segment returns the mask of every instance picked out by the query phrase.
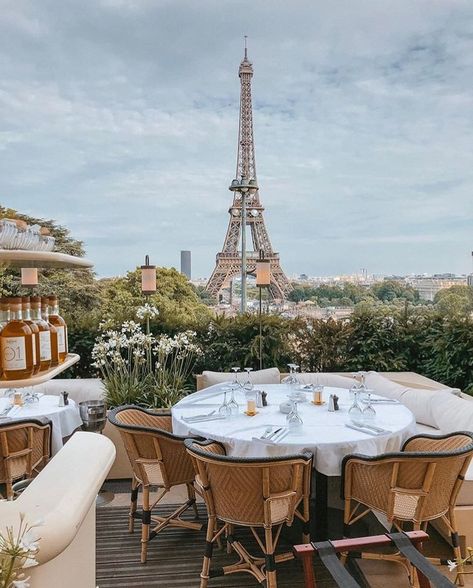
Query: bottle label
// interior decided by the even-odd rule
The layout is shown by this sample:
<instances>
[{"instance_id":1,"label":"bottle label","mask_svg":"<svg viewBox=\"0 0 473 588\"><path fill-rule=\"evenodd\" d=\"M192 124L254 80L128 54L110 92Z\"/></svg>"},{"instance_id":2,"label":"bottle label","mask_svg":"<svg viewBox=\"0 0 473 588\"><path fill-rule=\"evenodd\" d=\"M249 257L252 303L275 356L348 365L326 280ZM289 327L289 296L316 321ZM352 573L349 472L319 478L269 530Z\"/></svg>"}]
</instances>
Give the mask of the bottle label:
<instances>
[{"instance_id":1,"label":"bottle label","mask_svg":"<svg viewBox=\"0 0 473 588\"><path fill-rule=\"evenodd\" d=\"M32 352L33 360L33 365L35 366L37 365L36 350L36 339L37 335L36 333L32 333L32 348L33 354Z\"/></svg>"},{"instance_id":2,"label":"bottle label","mask_svg":"<svg viewBox=\"0 0 473 588\"><path fill-rule=\"evenodd\" d=\"M51 340L50 331L42 331L39 333L40 347L40 361L51 361Z\"/></svg>"},{"instance_id":3,"label":"bottle label","mask_svg":"<svg viewBox=\"0 0 473 588\"><path fill-rule=\"evenodd\" d=\"M65 330L64 326L56 326L57 332L58 348L58 352L61 353L65 353L66 351L65 334Z\"/></svg>"},{"instance_id":4,"label":"bottle label","mask_svg":"<svg viewBox=\"0 0 473 588\"><path fill-rule=\"evenodd\" d=\"M23 370L27 369L26 356L26 342L25 337L2 337L1 341L1 345L3 368L6 371Z\"/></svg>"}]
</instances>

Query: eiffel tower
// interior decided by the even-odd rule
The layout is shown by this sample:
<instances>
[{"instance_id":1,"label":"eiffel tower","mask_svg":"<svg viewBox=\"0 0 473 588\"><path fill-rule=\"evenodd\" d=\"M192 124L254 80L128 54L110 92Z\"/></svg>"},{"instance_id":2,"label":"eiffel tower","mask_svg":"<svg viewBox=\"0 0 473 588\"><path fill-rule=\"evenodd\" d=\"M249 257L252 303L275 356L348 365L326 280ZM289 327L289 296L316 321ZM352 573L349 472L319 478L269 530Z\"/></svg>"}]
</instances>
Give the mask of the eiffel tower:
<instances>
[{"instance_id":1,"label":"eiffel tower","mask_svg":"<svg viewBox=\"0 0 473 588\"><path fill-rule=\"evenodd\" d=\"M282 299L293 289L280 265L279 254L273 251L270 239L265 225L263 216L264 208L261 204L258 191L246 196L246 225L250 227L253 251L247 251L247 274L255 274L257 260L262 250L265 259L270 260L271 276L270 294L273 298ZM241 194L235 191L232 205L229 210L230 219L222 251L216 255L216 266L206 286L207 291L216 296L225 288L229 287L233 278L241 273L241 254L240 243L242 207ZM246 42L244 58L239 67L239 74L241 86L238 148L236 178L243 178L256 180L256 172L252 114L251 81L253 74L253 67L247 56Z\"/></svg>"}]
</instances>

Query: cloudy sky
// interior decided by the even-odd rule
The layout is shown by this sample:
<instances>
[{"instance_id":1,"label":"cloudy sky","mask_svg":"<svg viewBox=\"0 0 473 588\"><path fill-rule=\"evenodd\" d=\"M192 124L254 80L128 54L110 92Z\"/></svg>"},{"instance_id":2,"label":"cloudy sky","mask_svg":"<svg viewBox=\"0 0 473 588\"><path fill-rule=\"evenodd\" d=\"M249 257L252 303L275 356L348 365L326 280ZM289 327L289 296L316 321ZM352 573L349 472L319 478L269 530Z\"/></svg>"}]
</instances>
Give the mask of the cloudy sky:
<instances>
[{"instance_id":1,"label":"cloudy sky","mask_svg":"<svg viewBox=\"0 0 473 588\"><path fill-rule=\"evenodd\" d=\"M146 252L157 265L178 266L180 249L192 249L194 276L209 276L226 231L231 194L227 189L235 170L239 97L238 65L242 57L242 36L249 35L249 56L255 67L253 90L258 181L269 232L288 274L303 272L316 275L356 272L363 267L374 273L469 272L473 245L473 3L469 0L130 0L0 0L0 203L34 215L52 218L69 227L75 237L82 239L99 275L117 275L141 263Z\"/></svg>"}]
</instances>

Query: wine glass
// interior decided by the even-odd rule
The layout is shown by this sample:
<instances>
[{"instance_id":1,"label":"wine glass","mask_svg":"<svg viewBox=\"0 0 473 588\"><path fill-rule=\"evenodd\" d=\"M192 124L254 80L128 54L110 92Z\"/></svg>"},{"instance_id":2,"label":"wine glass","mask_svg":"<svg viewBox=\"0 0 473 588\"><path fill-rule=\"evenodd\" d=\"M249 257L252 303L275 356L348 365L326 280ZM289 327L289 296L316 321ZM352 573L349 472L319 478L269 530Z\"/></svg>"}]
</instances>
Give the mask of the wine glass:
<instances>
[{"instance_id":1,"label":"wine glass","mask_svg":"<svg viewBox=\"0 0 473 588\"><path fill-rule=\"evenodd\" d=\"M246 382L242 385L245 391L249 391L253 390L254 386L254 385L251 380L251 371L254 369L250 367L245 367L244 369L247 373L247 378Z\"/></svg>"},{"instance_id":2,"label":"wine glass","mask_svg":"<svg viewBox=\"0 0 473 588\"><path fill-rule=\"evenodd\" d=\"M367 393L367 398L366 405L363 409L362 413L363 415L363 419L367 421L374 421L376 417L376 412L371 402L371 393Z\"/></svg>"},{"instance_id":3,"label":"wine glass","mask_svg":"<svg viewBox=\"0 0 473 588\"><path fill-rule=\"evenodd\" d=\"M232 382L232 385L235 385L235 388L241 387L242 386L238 378L238 372L240 371L240 367L232 367L231 369L234 373L234 378Z\"/></svg>"},{"instance_id":4,"label":"wine glass","mask_svg":"<svg viewBox=\"0 0 473 588\"><path fill-rule=\"evenodd\" d=\"M298 382L297 375L296 377L296 372L299 366L298 365L293 363L289 363L288 365L287 363L289 370L289 374L284 379L283 377L282 383L286 384L292 387L296 385Z\"/></svg>"},{"instance_id":5,"label":"wine glass","mask_svg":"<svg viewBox=\"0 0 473 588\"><path fill-rule=\"evenodd\" d=\"M357 374L353 374L352 376L354 381L353 380L353 384L349 391L350 399L353 401L355 394L359 389L360 384L357 378Z\"/></svg>"},{"instance_id":6,"label":"wine glass","mask_svg":"<svg viewBox=\"0 0 473 588\"><path fill-rule=\"evenodd\" d=\"M287 424L290 432L294 432L296 433L301 431L303 426L303 421L298 412L297 403L295 400L291 400L291 411L287 414L286 419Z\"/></svg>"},{"instance_id":7,"label":"wine glass","mask_svg":"<svg viewBox=\"0 0 473 588\"><path fill-rule=\"evenodd\" d=\"M218 412L219 416L221 416L225 418L228 418L231 414L231 410L227 402L227 392L229 389L228 385L222 388L222 389L224 393L224 397L222 405L219 407Z\"/></svg>"},{"instance_id":8,"label":"wine glass","mask_svg":"<svg viewBox=\"0 0 473 588\"><path fill-rule=\"evenodd\" d=\"M363 421L363 411L359 403L359 392L357 389L354 393L354 398L352 406L348 409L348 414L351 420L361 422Z\"/></svg>"},{"instance_id":9,"label":"wine glass","mask_svg":"<svg viewBox=\"0 0 473 588\"><path fill-rule=\"evenodd\" d=\"M231 391L231 397L229 403L228 401L228 406L230 410L230 416L233 417L237 416L239 413L239 405L235 399L235 398L234 394L237 387L238 389L239 385L237 382L236 386L232 383L230 387Z\"/></svg>"}]
</instances>

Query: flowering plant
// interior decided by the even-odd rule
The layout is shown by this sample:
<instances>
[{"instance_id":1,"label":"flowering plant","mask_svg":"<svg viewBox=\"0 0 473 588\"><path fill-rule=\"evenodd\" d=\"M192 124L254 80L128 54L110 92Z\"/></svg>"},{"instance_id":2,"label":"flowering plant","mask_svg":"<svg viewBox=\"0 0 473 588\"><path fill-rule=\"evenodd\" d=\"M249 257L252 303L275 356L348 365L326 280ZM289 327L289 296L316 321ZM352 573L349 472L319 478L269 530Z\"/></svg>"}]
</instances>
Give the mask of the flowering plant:
<instances>
[{"instance_id":1,"label":"flowering plant","mask_svg":"<svg viewBox=\"0 0 473 588\"><path fill-rule=\"evenodd\" d=\"M156 337L151 334L145 334L139 324L133 321L126 321L118 330L108 329L98 336L92 352L94 364L101 372L106 390L106 398L108 406L118 406L124 404L136 404L152 408L170 407L188 392L187 382L196 358L202 351L195 343L195 333L191 331L176 334L174 337L163 335ZM139 313L140 317L149 318L155 315L153 307L146 308L146 304Z\"/></svg>"},{"instance_id":2,"label":"flowering plant","mask_svg":"<svg viewBox=\"0 0 473 588\"><path fill-rule=\"evenodd\" d=\"M459 579L461 575L467 575L473 573L473 572L465 572L463 568L464 564L473 564L473 547L467 547L467 551L468 555L466 557L459 560L448 560L447 563L450 572L457 569L457 575L456 573L455 584Z\"/></svg>"},{"instance_id":3,"label":"flowering plant","mask_svg":"<svg viewBox=\"0 0 473 588\"><path fill-rule=\"evenodd\" d=\"M25 517L22 512L20 515L20 524L18 530L14 531L13 526L7 527L5 535L0 532L0 588L30 588L29 579L23 570L31 567L37 565L36 556L39 550L38 544L40 537L37 535L36 528L42 524L41 522L31 525L25 522Z\"/></svg>"}]
</instances>

